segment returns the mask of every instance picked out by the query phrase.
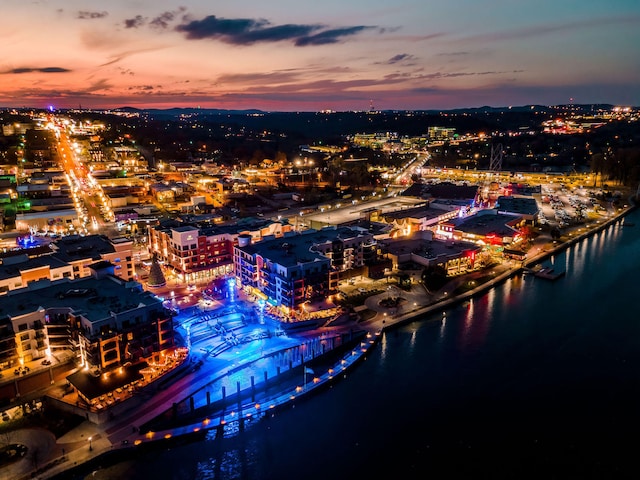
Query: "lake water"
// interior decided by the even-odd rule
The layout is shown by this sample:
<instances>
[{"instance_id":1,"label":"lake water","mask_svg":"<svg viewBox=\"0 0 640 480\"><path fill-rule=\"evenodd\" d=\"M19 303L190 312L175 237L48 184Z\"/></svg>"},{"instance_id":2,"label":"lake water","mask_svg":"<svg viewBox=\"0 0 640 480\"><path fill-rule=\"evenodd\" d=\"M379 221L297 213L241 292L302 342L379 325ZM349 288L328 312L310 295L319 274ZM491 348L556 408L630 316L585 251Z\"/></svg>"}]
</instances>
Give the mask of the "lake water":
<instances>
[{"instance_id":1,"label":"lake water","mask_svg":"<svg viewBox=\"0 0 640 480\"><path fill-rule=\"evenodd\" d=\"M482 296L445 312L425 317L385 334L378 346L348 377L330 389L253 426L237 436L220 440L210 439L143 455L136 460L101 469L86 478L215 479L360 479L369 477L394 479L431 478L636 478L637 474L640 388L640 216L637 210L627 218L638 226L613 225L551 259L557 270L566 270L565 277L552 281L525 275L514 277Z\"/></svg>"}]
</instances>

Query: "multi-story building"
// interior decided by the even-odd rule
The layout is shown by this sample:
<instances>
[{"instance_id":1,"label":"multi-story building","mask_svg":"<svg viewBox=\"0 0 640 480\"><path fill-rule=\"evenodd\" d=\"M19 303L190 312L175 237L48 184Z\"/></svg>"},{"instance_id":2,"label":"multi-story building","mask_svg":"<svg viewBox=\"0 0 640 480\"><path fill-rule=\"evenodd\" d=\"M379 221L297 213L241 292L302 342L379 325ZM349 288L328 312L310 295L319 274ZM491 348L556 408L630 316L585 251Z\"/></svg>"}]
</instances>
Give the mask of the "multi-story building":
<instances>
[{"instance_id":1,"label":"multi-story building","mask_svg":"<svg viewBox=\"0 0 640 480\"><path fill-rule=\"evenodd\" d=\"M430 126L427 131L427 134L430 141L439 141L450 140L454 137L456 130L454 127Z\"/></svg>"},{"instance_id":2,"label":"multi-story building","mask_svg":"<svg viewBox=\"0 0 640 480\"><path fill-rule=\"evenodd\" d=\"M103 273L97 264L93 277L76 280L62 280L54 282L39 282L22 289L11 292L0 298L2 313L0 320L0 364L4 368L22 364L60 351L70 351L75 355L78 364L86 367L94 373L111 370L127 362L137 362L158 357L174 347L172 319L160 300L149 292L145 292L138 283L125 281L112 275Z\"/></svg>"},{"instance_id":3,"label":"multi-story building","mask_svg":"<svg viewBox=\"0 0 640 480\"><path fill-rule=\"evenodd\" d=\"M54 281L66 278L74 278L73 266L52 255L51 251L45 254L40 254L39 256L29 257L28 252L36 249L23 249L21 255L3 256L0 265L0 295L5 294L10 291L27 287L31 283L43 280ZM44 250L38 248L41 253Z\"/></svg>"},{"instance_id":4,"label":"multi-story building","mask_svg":"<svg viewBox=\"0 0 640 480\"><path fill-rule=\"evenodd\" d=\"M114 275L128 281L133 278L132 241L122 237L110 239L103 235L90 235L84 237L75 235L62 238L49 244L0 254L0 296L10 291L27 287L29 284L40 281L54 281L66 278L71 279L83 278L92 275L91 266L99 261L109 262L112 266Z\"/></svg>"},{"instance_id":5,"label":"multi-story building","mask_svg":"<svg viewBox=\"0 0 640 480\"><path fill-rule=\"evenodd\" d=\"M133 241L125 237L108 238L104 235L90 235L84 236L72 235L60 239L52 244L52 250L57 258L73 266L73 278L82 278L92 274L89 266L98 261L107 261L114 265L114 275L125 280L134 279Z\"/></svg>"},{"instance_id":6,"label":"multi-story building","mask_svg":"<svg viewBox=\"0 0 640 480\"><path fill-rule=\"evenodd\" d=\"M268 240L251 244L247 235L243 236L234 250L234 258L236 279L240 287L266 300L271 304L281 309L284 316L292 316L303 311L304 303L326 298L332 291L330 285L337 286L338 271L331 267L331 259L316 249L312 229L304 233L288 235L283 238Z\"/></svg>"},{"instance_id":7,"label":"multi-story building","mask_svg":"<svg viewBox=\"0 0 640 480\"><path fill-rule=\"evenodd\" d=\"M235 225L222 225L210 226L173 221L166 222L149 229L149 250L151 254L156 254L159 261L163 263L182 282L191 283L225 277L233 274L233 247L238 241L239 235L247 235L251 238L257 239L281 237L286 232L292 230L290 225L266 220L249 223L239 222Z\"/></svg>"},{"instance_id":8,"label":"multi-story building","mask_svg":"<svg viewBox=\"0 0 640 480\"><path fill-rule=\"evenodd\" d=\"M377 245L373 234L364 228L356 227L340 227L323 229L313 234L314 249L331 259L331 267L339 272L343 272L369 265L377 259ZM329 285L333 289L337 288L337 285Z\"/></svg>"},{"instance_id":9,"label":"multi-story building","mask_svg":"<svg viewBox=\"0 0 640 480\"><path fill-rule=\"evenodd\" d=\"M321 230L307 230L299 234L288 234L283 238L253 243L248 235L240 237L238 245L234 247L234 263L236 279L240 287L267 300L271 304L282 309L285 317L297 312L302 313L304 304L323 299L336 292L341 273L375 263L377 259L377 246L372 233L364 229L344 227L338 228L329 227Z\"/></svg>"}]
</instances>

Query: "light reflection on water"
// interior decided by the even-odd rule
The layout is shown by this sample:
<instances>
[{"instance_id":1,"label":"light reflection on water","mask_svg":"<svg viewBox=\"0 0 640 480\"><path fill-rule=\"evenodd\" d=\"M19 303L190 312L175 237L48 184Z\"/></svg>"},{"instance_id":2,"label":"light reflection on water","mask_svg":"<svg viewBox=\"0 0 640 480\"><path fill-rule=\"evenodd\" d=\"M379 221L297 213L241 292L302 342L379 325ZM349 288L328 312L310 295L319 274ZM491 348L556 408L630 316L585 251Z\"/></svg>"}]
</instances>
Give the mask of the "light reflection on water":
<instances>
[{"instance_id":1,"label":"light reflection on water","mask_svg":"<svg viewBox=\"0 0 640 480\"><path fill-rule=\"evenodd\" d=\"M415 328L411 331L410 342L410 348L412 349L414 348L416 343L417 329Z\"/></svg>"}]
</instances>

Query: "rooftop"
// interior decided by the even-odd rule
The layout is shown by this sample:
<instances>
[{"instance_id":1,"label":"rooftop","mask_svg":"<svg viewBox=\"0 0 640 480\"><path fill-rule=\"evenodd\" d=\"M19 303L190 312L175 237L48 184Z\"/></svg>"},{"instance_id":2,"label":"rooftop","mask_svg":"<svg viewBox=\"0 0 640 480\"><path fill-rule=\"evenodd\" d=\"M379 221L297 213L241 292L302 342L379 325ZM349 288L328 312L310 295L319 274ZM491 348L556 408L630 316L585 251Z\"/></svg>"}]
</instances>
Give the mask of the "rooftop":
<instances>
[{"instance_id":1,"label":"rooftop","mask_svg":"<svg viewBox=\"0 0 640 480\"><path fill-rule=\"evenodd\" d=\"M28 287L11 291L0 298L0 316L16 317L45 308L68 308L72 305L75 312L81 312L90 322L99 321L110 316L112 312L116 313L144 306L155 305L161 306L161 300L151 293L144 291L138 282L127 282L112 276L105 276L100 278L91 277L75 280L63 279L55 282L45 281L31 283Z\"/></svg>"}]
</instances>

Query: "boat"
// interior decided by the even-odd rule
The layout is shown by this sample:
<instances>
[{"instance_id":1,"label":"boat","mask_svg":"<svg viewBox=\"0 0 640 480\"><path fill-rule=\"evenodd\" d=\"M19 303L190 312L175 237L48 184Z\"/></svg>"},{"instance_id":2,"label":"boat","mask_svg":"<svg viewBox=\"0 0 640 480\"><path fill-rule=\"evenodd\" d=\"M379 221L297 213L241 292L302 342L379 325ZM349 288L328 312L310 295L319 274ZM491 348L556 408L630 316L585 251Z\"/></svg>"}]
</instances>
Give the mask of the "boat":
<instances>
[{"instance_id":1,"label":"boat","mask_svg":"<svg viewBox=\"0 0 640 480\"><path fill-rule=\"evenodd\" d=\"M553 268L549 267L544 267L535 272L534 275L537 277L546 279L551 280L555 280L565 275L566 271L557 271Z\"/></svg>"},{"instance_id":2,"label":"boat","mask_svg":"<svg viewBox=\"0 0 640 480\"><path fill-rule=\"evenodd\" d=\"M624 221L620 224L623 226L634 226L635 224L635 223L627 221Z\"/></svg>"}]
</instances>

